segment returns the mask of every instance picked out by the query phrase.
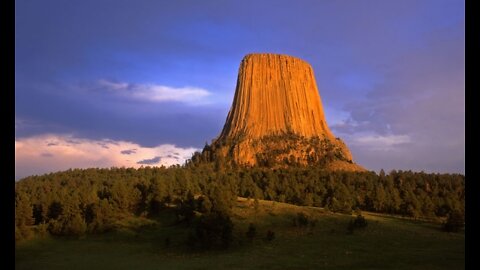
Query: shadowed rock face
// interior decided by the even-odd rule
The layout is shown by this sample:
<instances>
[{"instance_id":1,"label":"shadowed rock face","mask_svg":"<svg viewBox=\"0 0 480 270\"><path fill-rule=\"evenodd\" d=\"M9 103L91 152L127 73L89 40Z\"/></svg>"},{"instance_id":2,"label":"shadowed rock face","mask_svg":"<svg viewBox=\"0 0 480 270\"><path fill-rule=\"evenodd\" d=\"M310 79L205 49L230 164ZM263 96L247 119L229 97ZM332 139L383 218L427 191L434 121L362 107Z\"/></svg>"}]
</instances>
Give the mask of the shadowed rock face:
<instances>
[{"instance_id":1,"label":"shadowed rock face","mask_svg":"<svg viewBox=\"0 0 480 270\"><path fill-rule=\"evenodd\" d=\"M204 149L203 154L208 160L217 159L228 160L240 165L262 165L274 167L289 164L313 164L322 163L327 169L360 170L365 170L353 162L350 152L344 143L333 135L326 122L320 97L316 84L312 67L305 61L291 56L276 54L250 54L245 56L240 65L234 100L223 129L219 137L209 146Z\"/></svg>"}]
</instances>

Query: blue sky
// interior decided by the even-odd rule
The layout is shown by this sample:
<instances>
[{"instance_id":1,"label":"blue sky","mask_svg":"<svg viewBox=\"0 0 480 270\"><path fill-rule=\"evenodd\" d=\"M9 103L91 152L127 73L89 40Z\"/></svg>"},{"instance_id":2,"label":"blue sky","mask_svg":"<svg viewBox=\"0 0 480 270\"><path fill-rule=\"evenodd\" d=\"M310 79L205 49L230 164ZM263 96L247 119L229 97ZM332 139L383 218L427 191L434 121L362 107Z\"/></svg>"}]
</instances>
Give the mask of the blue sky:
<instances>
[{"instance_id":1,"label":"blue sky","mask_svg":"<svg viewBox=\"0 0 480 270\"><path fill-rule=\"evenodd\" d=\"M16 178L74 167L129 166L171 164L182 161L220 133L233 98L239 63L245 54L255 52L283 53L302 58L313 66L328 123L335 135L344 139L351 150L355 161L371 170L411 169L416 171L465 173L465 2L456 0L388 1L120 1L40 1L16 0L15 37L15 70Z\"/></svg>"}]
</instances>

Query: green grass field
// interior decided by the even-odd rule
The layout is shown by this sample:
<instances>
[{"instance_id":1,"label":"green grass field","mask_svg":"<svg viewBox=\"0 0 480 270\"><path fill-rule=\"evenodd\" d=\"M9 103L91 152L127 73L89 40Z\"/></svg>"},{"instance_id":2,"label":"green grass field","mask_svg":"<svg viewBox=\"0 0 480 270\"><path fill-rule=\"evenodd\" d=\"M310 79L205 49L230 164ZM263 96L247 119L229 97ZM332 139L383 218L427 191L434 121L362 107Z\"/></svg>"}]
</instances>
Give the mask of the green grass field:
<instances>
[{"instance_id":1,"label":"green grass field","mask_svg":"<svg viewBox=\"0 0 480 270\"><path fill-rule=\"evenodd\" d=\"M186 248L187 229L172 225L172 216L167 213L163 217L153 220L133 217L122 221L120 228L116 231L100 235L89 235L79 239L51 238L37 239L17 244L16 250L16 269L171 269L465 269L465 233L447 233L440 231L440 224L414 221L370 213L363 213L369 223L367 228L347 234L347 224L354 216L329 213L320 208L295 206L271 201L260 201L260 205L256 211L251 200L239 199L233 215L236 239L228 250L193 251ZM317 220L315 227L302 228L292 226L292 219L300 211ZM250 222L257 226L257 237L251 242L246 239L245 233ZM275 239L270 242L263 240L268 229L275 232ZM167 237L171 238L168 248L165 243Z\"/></svg>"}]
</instances>

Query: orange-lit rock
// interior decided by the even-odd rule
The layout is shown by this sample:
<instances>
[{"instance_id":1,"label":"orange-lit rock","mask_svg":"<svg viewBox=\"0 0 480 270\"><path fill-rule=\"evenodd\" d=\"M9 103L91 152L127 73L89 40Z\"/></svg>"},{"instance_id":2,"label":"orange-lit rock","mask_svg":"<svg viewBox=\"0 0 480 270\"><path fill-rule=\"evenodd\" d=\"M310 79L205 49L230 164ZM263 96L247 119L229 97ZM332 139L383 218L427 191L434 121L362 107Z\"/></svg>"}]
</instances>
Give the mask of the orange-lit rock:
<instances>
[{"instance_id":1,"label":"orange-lit rock","mask_svg":"<svg viewBox=\"0 0 480 270\"><path fill-rule=\"evenodd\" d=\"M349 150L341 140L334 137L327 124L312 68L307 62L291 56L276 54L250 54L245 56L240 65L234 99L223 129L219 137L213 141L212 145L203 150L209 159L217 159L228 160L240 165L257 165L274 166L297 163L302 164L315 164L321 162L329 169L356 170L365 170L352 162L352 157Z\"/></svg>"}]
</instances>

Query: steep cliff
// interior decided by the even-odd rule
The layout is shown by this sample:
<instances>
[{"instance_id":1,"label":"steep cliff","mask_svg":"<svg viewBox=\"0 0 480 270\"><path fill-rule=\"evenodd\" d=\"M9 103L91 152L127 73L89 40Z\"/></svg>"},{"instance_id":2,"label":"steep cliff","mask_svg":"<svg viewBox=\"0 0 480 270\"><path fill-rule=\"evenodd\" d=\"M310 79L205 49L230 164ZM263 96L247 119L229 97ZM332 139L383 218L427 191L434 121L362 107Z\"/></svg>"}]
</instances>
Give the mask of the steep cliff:
<instances>
[{"instance_id":1,"label":"steep cliff","mask_svg":"<svg viewBox=\"0 0 480 270\"><path fill-rule=\"evenodd\" d=\"M239 69L235 97L225 125L219 139L244 135L252 139L260 138L266 135L279 134L290 132L306 137L317 136L325 136L333 140L333 136L326 123L320 98L311 66L303 60L289 56L272 54L249 54L243 59Z\"/></svg>"},{"instance_id":2,"label":"steep cliff","mask_svg":"<svg viewBox=\"0 0 480 270\"><path fill-rule=\"evenodd\" d=\"M329 169L360 170L365 170L353 162L350 152L344 143L333 135L326 122L312 67L307 62L295 57L276 54L250 54L245 56L240 65L234 99L223 129L219 137L203 150L203 159L214 161L220 160L241 165L256 165L273 167L296 164L308 165L313 164L321 164Z\"/></svg>"}]
</instances>

